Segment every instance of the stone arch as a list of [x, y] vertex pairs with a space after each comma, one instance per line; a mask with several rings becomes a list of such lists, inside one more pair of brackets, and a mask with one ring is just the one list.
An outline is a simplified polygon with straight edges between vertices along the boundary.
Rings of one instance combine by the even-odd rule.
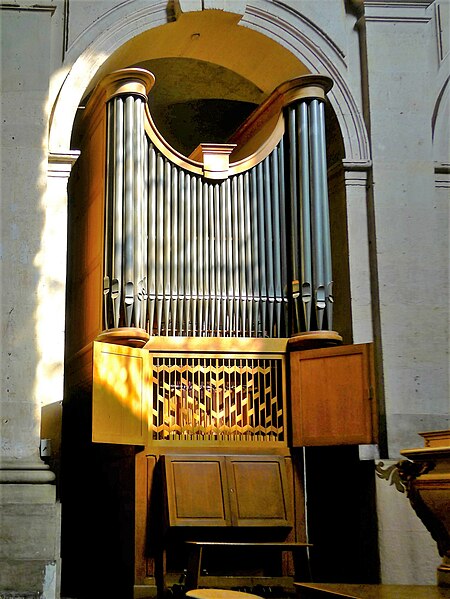
[[[346, 66], [343, 53], [325, 32], [304, 17], [295, 9], [279, 5], [275, 7], [266, 0], [257, 3], [243, 0], [238, 4], [241, 14], [228, 13], [226, 1], [215, 2], [214, 7], [222, 8], [222, 12], [233, 16], [247, 31], [261, 34], [279, 45], [280, 49], [292, 55], [312, 73], [322, 73], [331, 76], [335, 84], [328, 97], [336, 114], [343, 137], [346, 161], [364, 166], [370, 165], [370, 152], [367, 131], [359, 108], [346, 80]], [[124, 17], [123, 10], [117, 10], [116, 21], [111, 24], [86, 47], [86, 36], [80, 36], [71, 47], [70, 55], [76, 57], [57, 94], [51, 114], [49, 136], [49, 151], [55, 154], [64, 154], [69, 151], [71, 134], [77, 109], [82, 98], [112, 55], [130, 40], [147, 31], [154, 31], [157, 27], [175, 22], [168, 17], [166, 1], [152, 0], [147, 6]], [[97, 31], [102, 31], [102, 18], [96, 23]], [[196, 8], [197, 14], [202, 10], [191, 2], [190, 7]], [[89, 33], [90, 38], [95, 33], [92, 27]]]
[[433, 113], [432, 120], [433, 150], [433, 155], [435, 163], [441, 163], [445, 162], [448, 156], [450, 131], [448, 115], [450, 108], [450, 77], [448, 77], [442, 87], [438, 96]]

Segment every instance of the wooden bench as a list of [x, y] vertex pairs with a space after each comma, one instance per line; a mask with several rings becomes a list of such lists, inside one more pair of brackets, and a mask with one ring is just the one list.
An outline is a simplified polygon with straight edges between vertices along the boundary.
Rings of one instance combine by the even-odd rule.
[[204, 549], [216, 547], [217, 548], [228, 548], [232, 549], [241, 548], [275, 549], [281, 552], [286, 551], [291, 552], [294, 564], [294, 580], [297, 580], [306, 562], [305, 558], [306, 556], [305, 552], [307, 548], [312, 547], [310, 543], [294, 542], [239, 542], [235, 543], [231, 542], [199, 541], [185, 541], [189, 548], [188, 568], [186, 578], [186, 590], [188, 591], [197, 588], [201, 572], [201, 565]]

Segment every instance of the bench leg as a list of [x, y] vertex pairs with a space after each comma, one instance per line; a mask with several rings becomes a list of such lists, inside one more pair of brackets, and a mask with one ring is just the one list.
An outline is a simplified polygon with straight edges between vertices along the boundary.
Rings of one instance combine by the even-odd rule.
[[188, 560], [188, 568], [186, 578], [186, 591], [198, 588], [198, 583], [199, 577], [201, 573], [202, 547], [193, 545], [190, 548]]

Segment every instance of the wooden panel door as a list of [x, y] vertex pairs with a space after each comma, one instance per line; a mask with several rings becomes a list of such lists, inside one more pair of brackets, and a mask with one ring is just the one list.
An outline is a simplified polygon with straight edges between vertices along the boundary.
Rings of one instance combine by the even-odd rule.
[[293, 351], [290, 356], [291, 402], [291, 429], [293, 446], [306, 446], [368, 444], [376, 442], [376, 414], [373, 387], [372, 344], [360, 344], [304, 351]]
[[93, 362], [92, 437], [93, 442], [122, 444], [146, 445], [148, 437], [148, 411], [150, 403], [151, 393], [150, 361], [145, 353], [138, 349], [94, 341]]
[[231, 520], [226, 475], [225, 458], [221, 456], [181, 456], [167, 455], [163, 457], [165, 469], [168, 516], [170, 526], [231, 526]]
[[262, 527], [272, 526], [277, 527], [292, 526], [288, 497], [288, 491], [284, 457], [267, 456], [243, 456], [227, 457], [227, 468], [229, 489], [233, 526], [243, 526]]

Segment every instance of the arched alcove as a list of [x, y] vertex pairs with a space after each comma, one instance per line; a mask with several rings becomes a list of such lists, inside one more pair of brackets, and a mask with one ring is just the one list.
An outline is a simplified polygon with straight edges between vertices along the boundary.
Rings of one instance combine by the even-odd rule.
[[341, 54], [328, 36], [310, 22], [303, 19], [298, 11], [279, 6], [275, 18], [270, 3], [266, 0], [253, 6], [252, 2], [244, 2], [246, 13], [239, 15], [222, 10], [207, 10], [182, 13], [175, 19], [169, 15], [165, 3], [153, 0], [144, 8], [132, 15], [122, 14], [126, 7], [116, 11], [116, 20], [111, 22], [111, 14], [105, 15], [106, 27], [100, 18], [89, 30], [89, 35], [79, 36], [70, 50], [71, 63], [55, 77], [51, 114], [49, 137], [49, 150], [55, 154], [68, 152], [76, 113], [83, 99], [106, 74], [114, 70], [150, 60], [173, 57], [182, 57], [204, 60], [227, 68], [252, 82], [266, 95], [279, 84], [293, 77], [308, 73], [324, 73], [333, 79], [334, 87], [329, 96], [342, 134], [346, 160], [363, 166], [370, 164], [370, 152], [367, 133], [361, 112], [347, 81], [347, 67]]
[[[130, 32], [126, 23], [119, 24], [98, 38], [76, 61], [64, 84], [54, 109], [49, 142], [53, 149], [78, 148], [78, 139], [84, 132], [78, 120], [95, 87], [106, 75], [120, 68], [141, 67], [154, 72], [157, 82], [150, 94], [149, 103], [159, 129], [170, 143], [183, 154], [187, 154], [199, 141], [223, 142], [255, 106], [259, 104], [280, 84], [294, 77], [314, 72], [311, 51], [304, 63], [300, 53], [295, 54], [284, 45], [259, 32], [238, 24], [239, 17], [224, 11], [201, 11], [182, 15], [175, 22], [160, 24], [157, 19], [152, 29], [146, 21], [147, 29], [135, 35]], [[122, 569], [122, 576], [117, 584], [123, 593], [130, 587], [133, 567], [140, 569], [141, 579], [144, 565], [133, 563], [133, 523], [130, 516], [135, 498], [132, 487], [136, 455], [134, 448], [116, 448], [111, 452], [105, 447], [90, 449], [90, 439], [85, 436], [77, 446], [84, 419], [89, 419], [89, 392], [82, 391], [77, 399], [83, 410], [75, 415], [66, 409], [66, 418], [72, 418], [69, 435], [65, 440], [80, 448], [78, 454], [72, 449], [66, 480], [72, 479], [69, 486], [75, 494], [66, 493], [66, 506], [72, 515], [77, 512], [77, 504], [88, 494], [84, 489], [79, 496], [76, 481], [82, 475], [92, 488], [96, 502], [87, 522], [96, 527], [101, 526], [93, 514], [101, 514], [102, 530], [106, 546], [117, 547], [114, 530], [120, 530], [125, 557], [116, 553], [108, 564], [108, 552], [102, 552], [97, 561], [105, 571], [110, 563], [114, 569]], [[336, 329], [342, 331], [347, 342], [351, 342], [351, 327], [345, 196], [342, 160], [350, 155], [357, 161], [364, 160], [364, 129], [359, 130], [358, 115], [348, 116], [348, 102], [337, 110], [336, 98], [343, 94], [342, 77], [337, 90], [327, 107], [327, 153], [329, 166], [334, 167], [334, 180], [330, 190], [332, 241], [333, 251], [337, 257], [336, 263], [338, 307], [336, 311]], [[72, 544], [70, 535], [79, 535], [81, 522], [76, 518], [70, 521], [69, 536], [64, 537], [64, 527], [68, 520], [63, 511], [63, 554], [70, 577], [74, 580], [85, 559], [81, 554], [82, 540]], [[83, 202], [83, 189], [78, 186], [76, 169], [71, 181], [69, 205]], [[109, 503], [103, 486], [121, 483], [114, 501]], [[101, 540], [96, 538], [87, 551], [92, 561], [101, 550]], [[77, 260], [73, 254], [69, 263], [68, 278], [73, 278]], [[82, 235], [80, 231], [74, 230], [69, 208], [69, 222], [73, 236]], [[273, 25], [281, 39], [284, 30], [274, 21]], [[106, 518], [115, 523], [115, 528], [108, 528]], [[321, 70], [325, 63], [317, 61], [316, 70]], [[107, 473], [104, 467], [107, 461], [110, 467]], [[207, 117], [200, 122], [199, 113]], [[201, 137], [192, 140], [193, 133]]]

